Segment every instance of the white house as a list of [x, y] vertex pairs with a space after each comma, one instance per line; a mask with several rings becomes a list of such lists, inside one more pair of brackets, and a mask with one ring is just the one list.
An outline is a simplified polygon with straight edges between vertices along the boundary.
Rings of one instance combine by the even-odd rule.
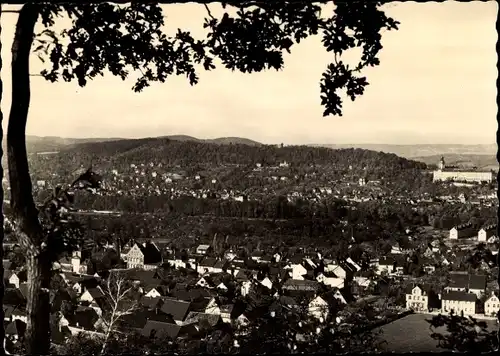
[[158, 298], [162, 296], [158, 291], [156, 288], [152, 288], [143, 296], [150, 298]]
[[222, 314], [219, 306], [215, 298], [212, 298], [209, 302], [205, 308], [205, 311], [203, 311], [207, 314], [218, 315]]
[[456, 314], [472, 315], [476, 314], [476, 310], [477, 296], [473, 293], [469, 293], [462, 291], [454, 291], [443, 294], [441, 298], [442, 302], [442, 313], [448, 314], [452, 311]]
[[10, 277], [8, 279], [9, 284], [10, 284], [16, 287], [14, 288], [19, 288], [20, 286], [20, 280], [16, 273], [12, 273]]
[[422, 285], [417, 285], [411, 288], [411, 292], [406, 294], [406, 309], [415, 311], [420, 312], [429, 312], [429, 294]]
[[497, 225], [488, 225], [481, 228], [478, 233], [478, 241], [482, 242], [486, 242], [490, 237], [496, 234], [497, 227], [495, 226]]
[[265, 279], [262, 279], [259, 283], [268, 288], [268, 289], [272, 289], [273, 284], [271, 280], [267, 277], [263, 278]]
[[488, 316], [496, 316], [500, 308], [500, 303], [499, 299], [495, 294], [493, 291], [491, 295], [485, 302], [484, 307], [485, 315]]
[[197, 247], [196, 252], [198, 254], [205, 255], [208, 251], [210, 249], [210, 245], [202, 244]]
[[138, 244], [136, 242], [127, 254], [127, 268], [132, 269], [132, 268], [153, 269], [155, 268], [157, 264], [161, 263], [162, 259], [161, 253], [157, 246], [153, 243], [149, 242], [148, 243]]
[[295, 280], [304, 280], [304, 278], [303, 276], [307, 274], [307, 269], [301, 264], [291, 264], [285, 269], [290, 269], [290, 276]]
[[339, 265], [334, 263], [330, 263], [325, 266], [325, 272], [330, 272], [336, 275], [337, 277], [345, 279], [347, 275], [347, 274], [346, 270]]
[[168, 258], [167, 261], [168, 264], [176, 269], [182, 268], [186, 268], [187, 267], [186, 262], [181, 259], [180, 257], [176, 256], [172, 256]]
[[252, 282], [250, 281], [245, 281], [241, 283], [240, 290], [241, 295], [244, 297], [249, 294], [252, 284]]
[[328, 315], [329, 311], [328, 307], [328, 303], [322, 298], [320, 296], [316, 296], [309, 304], [308, 307], [308, 311], [310, 315], [318, 319], [322, 318], [325, 319]]
[[331, 287], [335, 287], [340, 289], [344, 287], [344, 278], [339, 278], [335, 275], [333, 273], [329, 272], [321, 273], [321, 272], [317, 275], [316, 280], [321, 283], [327, 285]]

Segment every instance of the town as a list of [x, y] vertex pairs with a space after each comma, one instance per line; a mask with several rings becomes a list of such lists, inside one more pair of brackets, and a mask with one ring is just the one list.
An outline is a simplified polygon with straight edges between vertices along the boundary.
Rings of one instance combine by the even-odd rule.
[[[349, 155], [365, 155], [369, 161], [376, 155], [390, 167], [393, 156], [358, 150], [340, 151], [344, 159], [336, 162], [335, 169], [328, 169], [326, 164], [306, 165], [292, 159], [274, 164], [212, 165], [210, 170], [189, 166], [182, 170], [178, 166], [162, 162], [119, 164], [100, 169], [103, 189], [78, 195], [72, 215], [87, 227], [85, 243], [53, 264], [52, 316], [51, 329], [54, 344], [62, 346], [72, 337], [80, 334], [105, 336], [108, 331], [186, 343], [214, 338], [229, 351], [241, 348], [253, 325], [261, 325], [263, 318], [277, 318], [288, 310], [296, 311], [302, 321], [327, 326], [330, 322], [349, 327], [356, 326], [351, 317], [361, 310], [371, 310], [362, 321], [374, 329], [412, 314], [431, 316], [450, 313], [495, 322], [500, 308], [498, 289], [496, 282], [498, 245], [496, 218], [496, 182], [467, 181], [467, 177], [440, 182], [432, 178], [432, 170], [417, 162], [408, 161], [399, 174], [414, 177], [405, 183], [419, 189], [394, 189], [386, 170], [367, 167], [362, 159], [350, 164]], [[4, 280], [7, 286], [4, 302], [7, 339], [15, 345], [25, 328], [27, 287], [22, 250], [7, 234]], [[36, 195], [46, 198], [57, 184], [63, 183], [64, 176], [39, 174], [41, 164], [56, 166], [55, 172], [68, 172], [50, 161], [72, 153], [32, 156]], [[299, 225], [314, 223], [310, 211], [317, 215], [317, 224], [334, 223], [331, 229], [313, 227], [306, 235], [285, 224], [301, 218]], [[127, 210], [127, 200], [151, 199], [140, 206], [133, 205]], [[294, 349], [309, 341], [304, 335], [288, 346]], [[230, 182], [247, 185], [247, 189], [231, 189]], [[166, 230], [173, 220], [177, 222], [179, 230]], [[273, 204], [262, 204], [267, 195], [274, 197]], [[222, 156], [235, 147], [217, 148]], [[233, 223], [246, 224], [238, 234]], [[328, 204], [328, 212], [322, 213], [321, 204]], [[185, 148], [193, 143], [171, 143]], [[237, 147], [252, 153], [253, 147]], [[458, 219], [448, 216], [457, 210]], [[266, 226], [261, 233], [254, 226]], [[88, 163], [82, 158], [80, 168]], [[279, 146], [272, 151], [288, 149]]]

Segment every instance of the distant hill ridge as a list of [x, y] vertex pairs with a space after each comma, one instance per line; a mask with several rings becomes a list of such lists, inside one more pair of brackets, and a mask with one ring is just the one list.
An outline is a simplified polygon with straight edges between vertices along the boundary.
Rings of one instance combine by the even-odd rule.
[[[429, 163], [433, 156], [446, 155], [451, 155], [451, 160], [455, 160], [457, 155], [473, 155], [476, 157], [469, 157], [465, 158], [466, 161], [472, 159], [472, 165], [479, 165], [473, 162], [478, 159], [482, 161], [489, 160], [491, 164], [495, 164], [496, 160], [497, 144], [491, 144], [463, 145], [457, 144], [428, 144], [406, 145], [380, 144], [310, 144], [305, 146], [318, 147], [324, 147], [333, 149], [352, 148], [360, 148], [380, 152], [393, 153], [401, 157], [412, 158]], [[112, 138], [65, 138], [53, 136], [41, 137], [39, 136], [27, 135], [27, 148], [29, 153], [57, 151], [79, 144], [86, 143], [127, 140], [132, 140], [134, 139]], [[241, 144], [253, 146], [262, 146], [262, 143], [250, 139], [239, 137], [223, 137], [212, 139], [201, 139], [186, 135], [170, 135], [151, 139], [158, 139], [165, 138], [178, 141], [185, 141], [200, 142], [220, 144]], [[3, 147], [5, 150], [5, 139], [4, 137]], [[481, 155], [486, 155], [490, 157], [481, 157]]]
[[[107, 169], [114, 167], [122, 170], [132, 164], [157, 162], [169, 166], [192, 167], [198, 165], [243, 165], [254, 166], [257, 162], [266, 165], [276, 165], [285, 161], [290, 163], [295, 167], [302, 167], [307, 170], [312, 165], [327, 165], [336, 170], [351, 170], [360, 173], [365, 169], [372, 172], [398, 172], [410, 169], [426, 169], [426, 164], [406, 159], [393, 154], [360, 149], [345, 149], [333, 150], [328, 148], [304, 146], [251, 145], [238, 143], [232, 138], [217, 140], [220, 144], [213, 144], [213, 141], [197, 141], [184, 137], [180, 140], [164, 137], [158, 138], [128, 139], [111, 141], [78, 143], [64, 148], [56, 155], [50, 155], [38, 156], [38, 166], [42, 168], [48, 166], [55, 167], [60, 164], [59, 172], [87, 166], [91, 164], [98, 168]], [[224, 144], [228, 142], [233, 144]]]

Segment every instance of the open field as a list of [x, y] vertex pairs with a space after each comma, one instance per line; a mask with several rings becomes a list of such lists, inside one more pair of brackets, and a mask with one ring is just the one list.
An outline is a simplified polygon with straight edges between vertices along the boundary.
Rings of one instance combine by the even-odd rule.
[[[388, 343], [383, 345], [384, 351], [391, 352], [438, 352], [447, 351], [436, 347], [439, 343], [431, 338], [431, 331], [426, 320], [432, 318], [432, 315], [422, 314], [412, 314], [400, 319], [385, 325], [380, 328], [383, 332], [382, 338]], [[496, 326], [494, 321], [487, 321], [490, 329], [495, 331]], [[446, 332], [446, 327], [436, 330], [436, 332]]]

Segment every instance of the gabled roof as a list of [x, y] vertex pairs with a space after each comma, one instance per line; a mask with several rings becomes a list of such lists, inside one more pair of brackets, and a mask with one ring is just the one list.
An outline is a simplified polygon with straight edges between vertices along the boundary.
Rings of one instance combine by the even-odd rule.
[[476, 294], [459, 291], [450, 291], [452, 292], [445, 293], [443, 294], [441, 299], [443, 300], [462, 301], [472, 302], [476, 302], [477, 298]]
[[158, 248], [154, 243], [148, 241], [148, 242], [142, 244], [136, 243], [135, 246], [137, 246], [140, 250], [144, 257], [144, 264], [154, 264], [162, 262], [162, 257], [161, 252]]
[[7, 325], [5, 329], [5, 334], [8, 335], [16, 335], [20, 337], [23, 337], [26, 330], [26, 323], [18, 319], [17, 319]]
[[487, 280], [486, 276], [482, 275], [477, 275], [466, 273], [450, 273], [451, 280], [449, 286], [449, 287], [454, 288], [461, 288], [481, 290], [486, 288]]
[[104, 297], [104, 295], [103, 291], [99, 288], [98, 287], [96, 288], [91, 288], [87, 289], [87, 292], [91, 295], [94, 300], [100, 299], [100, 298]]
[[152, 298], [143, 296], [140, 300], [139, 303], [143, 306], [149, 309], [151, 309], [160, 308], [163, 302], [162, 298], [158, 297]]
[[184, 325], [192, 324], [201, 322], [203, 320], [207, 322], [210, 326], [215, 326], [220, 320], [220, 315], [209, 314], [205, 313], [197, 312], [190, 312], [187, 316], [183, 324]]
[[212, 257], [205, 257], [199, 264], [200, 267], [213, 267], [216, 265], [217, 261], [217, 259]]
[[491, 225], [486, 225], [481, 228], [481, 230], [483, 230], [487, 232], [495, 231], [497, 229], [497, 225], [495, 224], [489, 224]]
[[183, 321], [188, 312], [190, 306], [190, 302], [182, 301], [177, 300], [169, 298], [164, 298], [163, 303], [160, 309], [163, 312], [171, 315], [177, 321]]
[[148, 320], [146, 324], [142, 329], [141, 334], [146, 337], [154, 337], [159, 339], [163, 339], [166, 337], [172, 339], [176, 339], [182, 327], [172, 323], [167, 323], [149, 320]]
[[6, 305], [17, 307], [26, 305], [26, 299], [20, 290], [21, 289], [13, 288], [6, 288], [4, 293], [4, 297], [3, 302], [4, 306], [8, 306]]
[[79, 306], [72, 317], [68, 318], [68, 320], [71, 326], [77, 326], [86, 330], [94, 330], [94, 325], [99, 319], [97, 312], [91, 307], [85, 307]]

